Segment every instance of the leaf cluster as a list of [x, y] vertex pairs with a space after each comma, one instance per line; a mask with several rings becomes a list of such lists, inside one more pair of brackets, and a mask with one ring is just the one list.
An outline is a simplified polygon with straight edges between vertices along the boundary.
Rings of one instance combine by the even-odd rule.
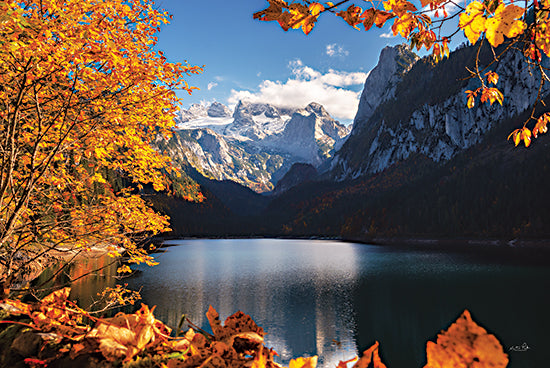
[[[362, 24], [366, 32], [374, 26], [383, 27], [388, 21], [392, 22], [391, 29], [394, 36], [400, 35], [410, 43], [411, 47], [419, 50], [424, 47], [431, 52], [434, 61], [438, 62], [449, 56], [449, 42], [458, 32], [462, 32], [472, 45], [478, 44], [481, 51], [482, 40], [486, 40], [492, 47], [495, 62], [512, 49], [520, 49], [525, 57], [540, 75], [541, 84], [538, 89], [537, 103], [542, 102], [542, 86], [550, 79], [547, 74], [547, 70], [541, 63], [543, 53], [550, 57], [550, 11], [550, 0], [526, 2], [524, 7], [503, 0], [467, 1], [462, 5], [450, 0], [421, 0], [421, 10], [407, 0], [365, 0], [365, 8], [352, 4], [345, 9], [341, 7], [351, 1], [345, 0], [334, 4], [330, 2], [318, 3], [309, 1], [296, 1], [289, 5], [284, 0], [268, 0], [270, 7], [254, 14], [254, 18], [265, 21], [277, 20], [285, 31], [293, 27], [297, 20], [308, 19], [314, 16], [316, 21], [321, 13], [332, 13], [356, 29]], [[495, 73], [486, 70], [492, 63], [482, 69], [477, 63], [473, 70], [468, 69], [471, 78], [479, 79], [481, 86], [474, 90], [466, 90], [468, 107], [473, 108], [477, 97], [483, 102], [504, 104], [504, 95], [496, 86], [499, 77]], [[513, 131], [511, 135], [515, 143], [522, 141], [529, 147], [531, 131], [527, 126], [533, 120], [537, 126], [542, 121], [534, 115], [536, 103], [530, 117], [523, 123], [523, 128]], [[458, 17], [458, 26], [451, 34], [442, 35], [443, 25]], [[502, 45], [506, 39], [512, 40], [507, 48], [499, 54], [494, 49]], [[295, 16], [291, 19], [284, 13], [287, 8], [293, 8]], [[312, 22], [303, 30], [307, 35], [316, 22]], [[318, 10], [314, 14], [302, 2]], [[533, 14], [534, 21], [530, 23], [527, 19], [529, 13]], [[536, 129], [537, 134], [542, 133], [545, 129]]]
[[[31, 262], [60, 249], [81, 250], [105, 244], [122, 246], [134, 261], [151, 261], [137, 245], [137, 239], [168, 230], [168, 219], [152, 210], [140, 193], [145, 184], [156, 190], [170, 190], [190, 200], [198, 190], [196, 186], [179, 183], [170, 189], [170, 178], [178, 175], [170, 160], [151, 145], [158, 135], [170, 136], [178, 100], [173, 90], [180, 89], [192, 92], [184, 77], [200, 73], [202, 68], [184, 63], [170, 63], [155, 47], [160, 26], [169, 22], [170, 16], [165, 12], [155, 9], [152, 1], [97, 0], [85, 1], [42, 0], [0, 1], [0, 255], [1, 283], [9, 289], [15, 277]], [[27, 260], [21, 263], [13, 262], [18, 258]]]
[[[24, 303], [18, 300], [6, 299], [0, 304], [0, 308], [7, 312], [6, 318], [27, 317], [28, 322], [3, 319], [2, 324], [23, 324], [32, 329], [39, 338], [37, 345], [53, 344], [56, 348], [44, 354], [23, 357], [25, 363], [37, 366], [46, 366], [66, 359], [73, 360], [83, 356], [101, 356], [101, 360], [110, 362], [111, 366], [132, 367], [159, 367], [170, 368], [181, 367], [282, 368], [274, 359], [277, 353], [264, 345], [264, 331], [247, 315], [239, 311], [227, 318], [223, 325], [215, 309], [211, 305], [206, 314], [213, 334], [206, 332], [197, 327], [180, 332], [182, 322], [173, 338], [170, 328], [154, 317], [153, 310], [144, 305], [134, 314], [119, 313], [111, 318], [93, 318], [94, 326], [82, 323], [83, 317], [91, 317], [68, 300], [70, 289], [66, 288], [53, 293], [41, 300], [33, 303]], [[450, 368], [468, 366], [505, 368], [508, 362], [508, 358], [498, 340], [472, 320], [470, 313], [466, 310], [447, 330], [438, 335], [436, 342], [429, 341], [426, 348], [427, 358], [426, 368], [445, 366]], [[340, 361], [337, 367], [343, 368], [354, 362], [353, 368], [387, 368], [380, 358], [379, 343], [375, 342], [371, 347], [365, 350], [361, 358], [354, 357], [346, 361]], [[292, 359], [288, 368], [316, 368], [317, 356]]]

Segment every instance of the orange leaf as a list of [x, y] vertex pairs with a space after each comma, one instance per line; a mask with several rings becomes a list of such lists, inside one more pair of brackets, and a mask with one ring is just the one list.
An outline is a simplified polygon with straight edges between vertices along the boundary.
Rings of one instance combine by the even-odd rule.
[[508, 358], [499, 342], [494, 335], [488, 334], [487, 331], [475, 323], [472, 319], [470, 313], [466, 310], [447, 330], [438, 335], [436, 343], [429, 341], [426, 348], [427, 358], [427, 363], [424, 368], [459, 367], [498, 368], [505, 368], [508, 363]]
[[533, 135], [536, 139], [538, 135], [539, 134], [547, 133], [548, 129], [547, 125], [550, 120], [550, 113], [546, 113], [544, 114], [538, 118], [537, 122], [533, 130]]
[[306, 17], [302, 24], [302, 28], [303, 32], [307, 35], [310, 33], [314, 26], [316, 21], [317, 21], [319, 14], [325, 9], [323, 5], [318, 3], [311, 3], [308, 9], [310, 14], [310, 15]]
[[485, 74], [487, 77], [487, 82], [489, 83], [496, 84], [498, 83], [499, 75], [496, 73], [492, 71], [490, 71]]
[[341, 11], [336, 15], [342, 18], [350, 25], [357, 29], [359, 29], [356, 25], [362, 22], [361, 21], [362, 8], [354, 5], [350, 5], [346, 11]]
[[223, 328], [221, 324], [221, 322], [219, 318], [219, 315], [215, 309], [210, 305], [208, 310], [206, 314], [208, 320], [215, 337], [219, 340], [220, 340], [220, 336], [224, 335], [223, 334]]
[[377, 16], [377, 10], [373, 8], [369, 8], [360, 16], [364, 19], [363, 24], [365, 28], [365, 31], [367, 31], [371, 28], [374, 23]]
[[141, 351], [155, 336], [155, 328], [154, 330], [155, 319], [152, 312], [147, 306], [142, 304], [142, 308], [134, 314], [130, 314], [118, 313], [115, 317], [99, 321], [96, 327], [90, 332], [88, 336], [98, 338], [100, 343], [99, 347], [102, 353], [107, 359], [112, 361], [123, 358], [128, 361]]
[[378, 10], [376, 13], [375, 25], [379, 28], [383, 27], [386, 21], [396, 16], [394, 14], [384, 11]]
[[270, 4], [269, 7], [261, 11], [259, 11], [253, 14], [253, 19], [258, 19], [262, 21], [272, 21], [276, 20], [278, 21], [281, 17], [283, 13], [283, 8], [287, 8], [288, 6], [285, 1], [279, 0], [267, 0]]
[[437, 0], [421, 0], [421, 3], [422, 7], [425, 7], [430, 4], [434, 2], [435, 1]]
[[381, 360], [379, 353], [379, 344], [377, 340], [370, 348], [363, 352], [363, 356], [359, 360], [352, 368], [386, 368], [386, 366]]
[[359, 358], [356, 356], [348, 360], [344, 361], [339, 361], [338, 366], [337, 364], [336, 368], [347, 368], [348, 363], [351, 363], [357, 361]]
[[504, 97], [501, 91], [496, 88], [483, 88], [480, 100], [483, 103], [489, 101], [491, 105], [496, 101], [500, 103], [502, 106]]

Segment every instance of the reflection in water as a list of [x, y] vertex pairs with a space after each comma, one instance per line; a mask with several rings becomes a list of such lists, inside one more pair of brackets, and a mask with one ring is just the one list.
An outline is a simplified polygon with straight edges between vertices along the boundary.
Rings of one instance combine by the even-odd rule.
[[170, 247], [157, 258], [162, 265], [131, 281], [133, 285], [144, 285], [142, 294], [146, 303], [157, 305], [156, 317], [175, 327], [183, 313], [192, 321], [203, 328], [209, 327], [204, 314], [210, 304], [218, 310], [222, 319], [241, 309], [266, 330], [266, 345], [278, 352], [284, 363], [296, 356], [309, 355], [320, 355], [319, 367], [334, 367], [340, 359], [348, 359], [357, 353], [354, 335], [354, 311], [352, 307], [352, 292], [359, 272], [355, 267], [355, 248], [347, 244], [332, 242], [310, 242], [286, 240], [194, 240], [190, 242], [181, 242], [179, 247]]
[[71, 286], [71, 291], [70, 300], [76, 300], [81, 307], [87, 308], [98, 299], [98, 294], [108, 287], [112, 287], [119, 282], [116, 278], [119, 261], [108, 256], [104, 255], [87, 258], [82, 258], [78, 259], [72, 263], [67, 264], [60, 270], [61, 266], [53, 267], [46, 269], [34, 283], [36, 285], [42, 285], [42, 288], [57, 288]]
[[[425, 363], [425, 348], [427, 340], [435, 340], [437, 333], [448, 326], [466, 309], [470, 310], [474, 319], [498, 337], [510, 358], [509, 368], [538, 368], [548, 366], [546, 352], [550, 344], [550, 269], [548, 260], [535, 253], [534, 261], [517, 258], [525, 251], [490, 249], [476, 249], [463, 252], [417, 250], [413, 248], [383, 247], [335, 242], [262, 239], [243, 240], [194, 240], [176, 241], [163, 253], [155, 255], [161, 264], [153, 268], [142, 267], [143, 272], [127, 281], [132, 289], [141, 289], [145, 304], [156, 305], [155, 316], [173, 327], [177, 326], [182, 314], [201, 327], [209, 329], [205, 314], [210, 304], [217, 309], [223, 319], [241, 309], [266, 330], [266, 345], [279, 353], [284, 364], [295, 356], [320, 355], [320, 367], [333, 368], [339, 360], [347, 360], [378, 340], [383, 361], [391, 368], [423, 367]], [[74, 290], [89, 299], [112, 281], [113, 268], [96, 275], [91, 282], [76, 284]], [[94, 266], [85, 263], [75, 267], [74, 272], [81, 272]], [[530, 347], [525, 351], [509, 350], [525, 342]]]

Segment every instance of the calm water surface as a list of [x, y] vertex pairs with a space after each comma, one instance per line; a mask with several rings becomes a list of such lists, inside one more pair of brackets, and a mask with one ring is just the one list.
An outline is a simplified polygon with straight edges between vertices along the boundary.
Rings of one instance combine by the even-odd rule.
[[[251, 239], [247, 240], [192, 240], [170, 241], [164, 252], [155, 255], [161, 265], [151, 268], [143, 267], [141, 273], [129, 280], [131, 288], [141, 288], [144, 301], [150, 305], [157, 305], [155, 316], [172, 326], [177, 326], [182, 313], [197, 325], [209, 329], [205, 314], [210, 304], [217, 309], [222, 320], [240, 309], [249, 315], [267, 332], [266, 345], [275, 349], [285, 364], [295, 356], [320, 355], [319, 367], [334, 367], [339, 360], [349, 359], [371, 345], [376, 340], [380, 341], [382, 358], [389, 368], [422, 367], [425, 363], [425, 344], [456, 319], [464, 309], [469, 309], [476, 321], [498, 337], [510, 357], [510, 368], [540, 368], [549, 366], [550, 334], [550, 263], [540, 262], [533, 264], [515, 257], [502, 259], [492, 252], [447, 252], [413, 249], [405, 247], [383, 247], [330, 241]], [[508, 349], [527, 342], [529, 350], [517, 353]]]

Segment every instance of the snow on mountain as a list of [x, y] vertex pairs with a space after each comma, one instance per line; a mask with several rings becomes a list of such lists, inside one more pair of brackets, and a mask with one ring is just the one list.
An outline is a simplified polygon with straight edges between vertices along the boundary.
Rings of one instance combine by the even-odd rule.
[[203, 117], [198, 117], [188, 121], [182, 122], [177, 122], [176, 129], [192, 130], [197, 129], [209, 129], [219, 134], [223, 134], [226, 126], [232, 123], [233, 119], [232, 117], [210, 117], [207, 116]]
[[271, 144], [284, 146], [287, 152], [300, 158], [305, 162], [318, 166], [331, 155], [331, 151], [346, 138], [349, 133], [349, 129], [342, 125], [331, 117], [321, 104], [311, 103], [304, 109], [297, 110], [285, 126], [281, 134], [275, 138]]
[[232, 123], [226, 127], [224, 134], [230, 136], [243, 140], [252, 140], [257, 141], [265, 139], [268, 136], [281, 132], [289, 118], [283, 111], [269, 104], [257, 103], [249, 103], [240, 101], [235, 108], [233, 116], [234, 119]]
[[207, 115], [210, 117], [215, 118], [219, 118], [230, 117], [231, 115], [231, 110], [226, 106], [222, 104], [217, 102], [213, 102], [208, 108], [207, 111]]
[[227, 107], [219, 103], [215, 103], [209, 106], [193, 105], [187, 110], [182, 110], [176, 120], [179, 139], [172, 144], [179, 145], [179, 151], [193, 167], [204, 175], [219, 180], [233, 180], [261, 193], [272, 190], [277, 182], [295, 162], [303, 162], [319, 166], [331, 156], [335, 146], [340, 147], [349, 134], [349, 129], [332, 118], [320, 104], [312, 103], [303, 109], [294, 109], [282, 108], [263, 103], [251, 103], [240, 101], [235, 108], [232, 117]]

